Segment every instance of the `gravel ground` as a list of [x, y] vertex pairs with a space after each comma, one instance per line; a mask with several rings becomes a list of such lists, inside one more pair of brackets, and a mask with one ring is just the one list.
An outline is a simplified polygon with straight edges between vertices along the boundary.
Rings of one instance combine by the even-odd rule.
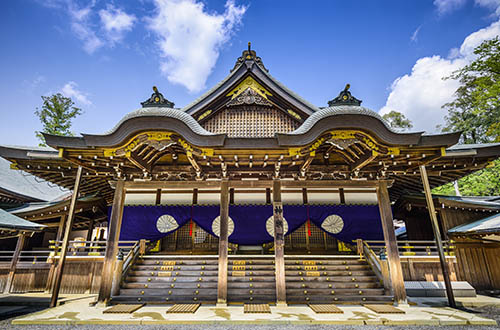
[[[315, 330], [348, 329], [359, 328], [365, 330], [396, 329], [410, 329], [429, 330], [437, 328], [433, 326], [377, 326], [327, 325], [234, 325], [226, 325], [222, 324], [216, 325], [144, 325], [140, 326], [128, 325], [111, 325], [107, 326], [99, 325], [81, 325], [77, 326], [49, 325], [21, 325], [15, 326], [10, 323], [15, 317], [0, 321], [0, 329], [72, 329], [76, 328], [93, 330], [102, 329], [106, 330], [139, 328], [151, 330], [158, 329], [208, 330], [264, 330], [283, 329], [288, 328], [296, 330]], [[477, 313], [478, 316], [494, 319], [500, 324], [500, 307], [488, 306], [490, 307], [474, 308], [467, 309], [470, 312]], [[498, 330], [500, 327], [496, 326], [443, 326], [439, 329], [451, 329], [455, 330], [462, 329], [493, 329]], [[38, 310], [33, 309], [29, 312], [34, 312]]]

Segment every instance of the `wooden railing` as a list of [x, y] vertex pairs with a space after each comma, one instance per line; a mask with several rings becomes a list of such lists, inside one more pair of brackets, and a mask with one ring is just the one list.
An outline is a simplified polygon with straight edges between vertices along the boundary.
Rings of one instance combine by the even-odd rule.
[[[67, 255], [69, 257], [73, 256], [84, 257], [97, 257], [104, 256], [106, 248], [107, 241], [93, 241], [77, 240], [69, 241]], [[51, 245], [50, 248], [52, 251], [50, 256], [57, 259], [60, 254], [62, 246], [62, 241], [49, 241]], [[118, 244], [123, 253], [128, 253], [139, 241], [119, 241]]]
[[[30, 263], [34, 264], [39, 263], [46, 263], [50, 255], [51, 251], [47, 249], [47, 250], [23, 251], [20, 252], [18, 263]], [[14, 255], [15, 251], [0, 251], [0, 263], [10, 263]]]
[[[400, 256], [438, 256], [437, 245], [436, 247], [435, 241], [406, 240], [404, 241], [397, 241], [398, 249], [400, 253]], [[367, 240], [363, 241], [375, 254], [380, 255], [381, 253], [385, 255], [386, 251], [385, 241]], [[443, 248], [446, 256], [453, 256], [455, 252], [454, 253], [455, 246], [453, 241], [443, 241]]]
[[[436, 246], [434, 241], [414, 241], [406, 240], [397, 242], [404, 278], [407, 281], [442, 281], [442, 276], [441, 269], [438, 265], [439, 259]], [[357, 250], [358, 254], [366, 259], [377, 276], [384, 284], [387, 291], [390, 287], [389, 267], [386, 259], [387, 255], [384, 241], [374, 241], [370, 240], [364, 241], [359, 239], [355, 241], [356, 247], [353, 246], [353, 250]], [[459, 280], [459, 277], [454, 250], [455, 246], [453, 241], [444, 241], [443, 246], [446, 252], [446, 257], [450, 270], [450, 275], [453, 280]]]
[[[122, 282], [126, 276], [129, 270], [134, 263], [136, 259], [139, 255], [141, 255], [145, 254], [146, 250], [146, 245], [150, 242], [145, 240], [141, 240], [136, 242], [128, 252], [123, 260], [123, 264], [120, 282]], [[123, 253], [123, 250], [120, 251]]]

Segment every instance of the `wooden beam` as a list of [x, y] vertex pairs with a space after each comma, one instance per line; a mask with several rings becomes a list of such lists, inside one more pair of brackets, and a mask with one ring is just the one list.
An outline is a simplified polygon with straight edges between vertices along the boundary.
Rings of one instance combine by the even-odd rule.
[[109, 229], [105, 254], [105, 258], [101, 278], [101, 284], [97, 301], [106, 305], [109, 303], [111, 296], [113, 273], [115, 269], [116, 258], [118, 251], [118, 242], [120, 234], [123, 212], [125, 196], [124, 184], [124, 180], [118, 180], [116, 184], [111, 216], [109, 220]]
[[52, 285], [52, 294], [50, 303], [50, 307], [56, 307], [62, 280], [63, 273], [68, 247], [71, 230], [75, 216], [75, 210], [81, 183], [83, 168], [82, 166], [78, 166], [78, 168], [75, 180], [74, 188], [69, 209], [67, 217], [66, 226], [64, 233], [63, 241], [61, 249], [60, 256], [57, 266], [55, 270], [55, 274], [54, 279]]
[[391, 207], [387, 186], [387, 182], [381, 181], [377, 190], [377, 195], [384, 237], [387, 253], [387, 258], [389, 265], [392, 288], [395, 304], [406, 304], [407, 302], [406, 294], [403, 275], [395, 233]]
[[360, 158], [350, 165], [351, 171], [361, 170], [362, 168], [374, 160], [377, 156], [378, 155], [374, 152], [370, 153], [368, 153], [361, 156]]
[[301, 167], [300, 170], [300, 175], [303, 176], [304, 176], [313, 160], [314, 160], [314, 156], [310, 155], [304, 162]]
[[151, 169], [152, 169], [151, 165], [147, 163], [144, 159], [135, 152], [131, 152], [129, 156], [127, 156], [127, 159], [133, 164], [141, 170], [146, 172], [151, 173]]
[[445, 258], [440, 231], [435, 209], [429, 184], [425, 165], [420, 165], [420, 171], [426, 199], [428, 209], [434, 233], [437, 248], [441, 266], [442, 271], [445, 284], [448, 301], [451, 308], [456, 308], [456, 305], [449, 275], [448, 265]]
[[155, 205], [160, 205], [161, 203], [161, 199], [162, 191], [161, 189], [157, 189], [156, 192], [156, 196]]
[[303, 203], [304, 205], [308, 204], [308, 199], [307, 188], [302, 188], [302, 193]]
[[202, 171], [202, 169], [200, 165], [199, 165], [194, 157], [191, 152], [187, 151], [186, 154], [187, 158], [195, 170], [197, 174], [197, 176], [200, 176]]
[[286, 305], [286, 295], [285, 272], [284, 249], [284, 236], [283, 213], [283, 208], [281, 196], [281, 182], [278, 178], [273, 181], [273, 206], [274, 228], [274, 241], [275, 263], [276, 296], [277, 300], [277, 305]]
[[15, 250], [11, 261], [10, 268], [7, 278], [3, 293], [6, 294], [10, 293], [14, 277], [16, 271], [16, 267], [19, 260], [20, 255], [25, 243], [26, 234], [21, 232], [18, 236], [18, 238]]
[[[386, 182], [389, 188], [395, 180], [281, 180], [282, 188], [341, 188], [377, 188], [380, 181]], [[125, 189], [143, 190], [170, 189], [183, 189], [196, 188], [200, 189], [211, 188], [220, 188], [220, 181], [211, 180], [209, 181], [125, 181]], [[272, 180], [231, 180], [228, 187], [239, 188], [271, 188], [273, 184]], [[154, 194], [154, 191], [150, 193]]]
[[199, 192], [197, 188], [195, 188], [193, 189], [193, 193], [192, 204], [194, 205], [198, 204], [198, 196]]
[[[344, 190], [343, 188], [339, 188], [339, 192], [340, 204], [344, 204], [346, 203], [345, 199], [345, 195]], [[350, 192], [352, 192], [351, 190]]]
[[228, 229], [229, 207], [229, 182], [227, 179], [223, 179], [220, 184], [221, 193], [220, 198], [220, 222], [219, 245], [218, 274], [217, 301], [217, 305], [222, 306], [227, 305], [227, 288], [228, 266]]

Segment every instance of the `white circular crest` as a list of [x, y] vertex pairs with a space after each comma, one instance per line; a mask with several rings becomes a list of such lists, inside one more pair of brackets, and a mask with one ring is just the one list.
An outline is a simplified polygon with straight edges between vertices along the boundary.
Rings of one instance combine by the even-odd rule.
[[[212, 223], [212, 230], [214, 234], [218, 237], [220, 236], [220, 216], [217, 216]], [[228, 218], [228, 237], [233, 233], [234, 229], [234, 224], [233, 220], [229, 217]]]
[[177, 229], [179, 226], [177, 222], [173, 216], [166, 214], [161, 216], [157, 219], [156, 226], [158, 231], [162, 233], [166, 233]]
[[333, 234], [337, 234], [341, 232], [344, 226], [344, 222], [342, 218], [338, 215], [332, 214], [325, 219], [322, 224], [321, 227], [326, 231]]
[[[271, 216], [267, 219], [266, 224], [266, 228], [267, 232], [270, 236], [274, 237], [274, 216]], [[288, 224], [285, 218], [283, 218], [283, 224], [284, 236], [288, 231]]]

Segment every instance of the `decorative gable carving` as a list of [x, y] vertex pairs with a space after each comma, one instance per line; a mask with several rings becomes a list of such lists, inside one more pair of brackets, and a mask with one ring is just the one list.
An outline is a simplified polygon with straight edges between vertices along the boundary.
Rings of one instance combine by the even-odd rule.
[[272, 105], [267, 99], [263, 97], [252, 88], [249, 87], [236, 97], [232, 99], [226, 105], [226, 107], [229, 107], [241, 105], [260, 105], [270, 107], [272, 107]]

